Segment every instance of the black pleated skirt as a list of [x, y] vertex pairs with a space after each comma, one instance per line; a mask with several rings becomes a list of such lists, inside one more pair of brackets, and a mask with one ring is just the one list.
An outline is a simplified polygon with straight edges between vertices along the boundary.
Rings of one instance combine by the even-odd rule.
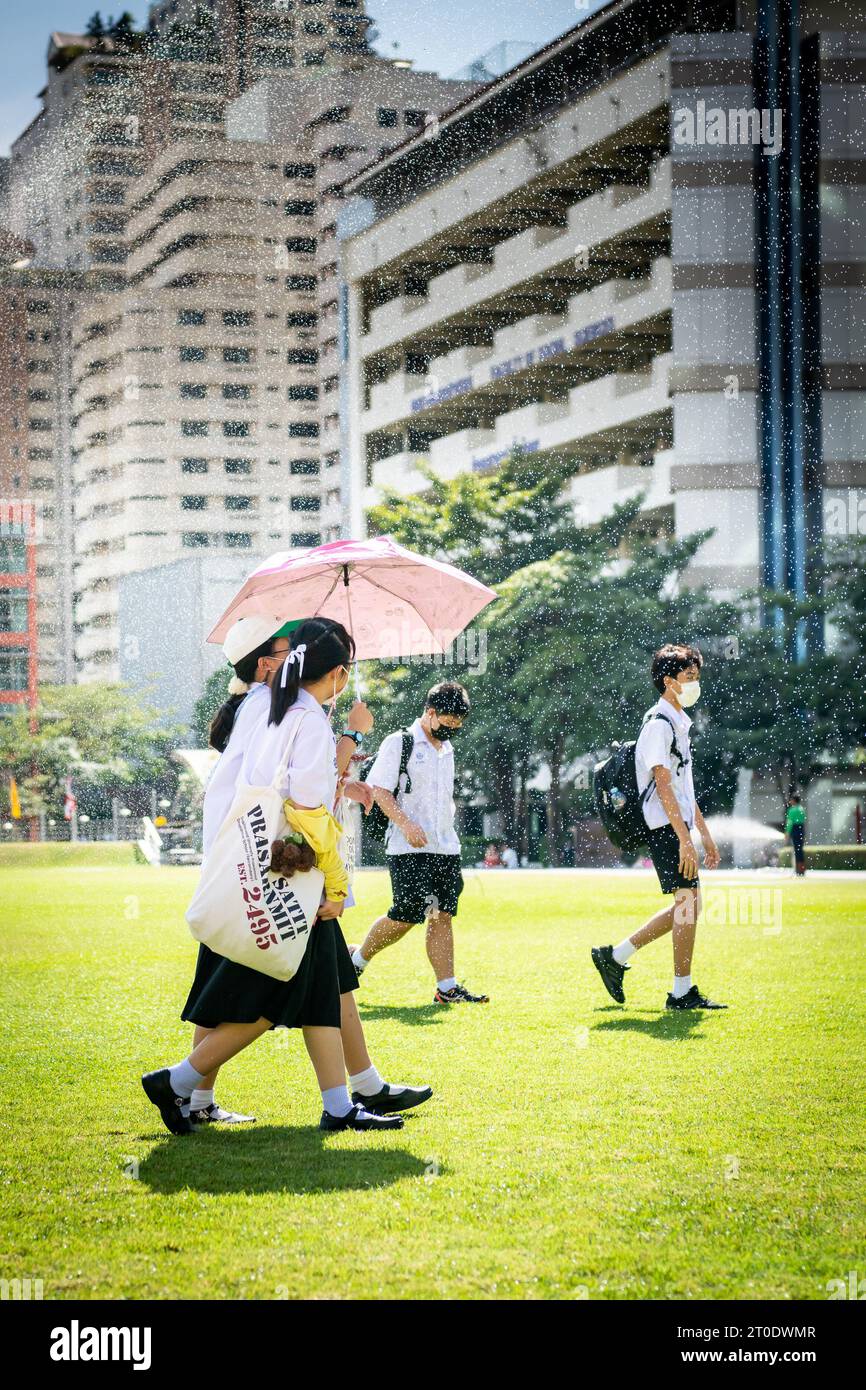
[[225, 959], [201, 943], [194, 980], [181, 1016], [184, 1020], [210, 1029], [227, 1022], [253, 1022], [265, 1017], [276, 1027], [322, 1026], [339, 1028], [341, 1024], [340, 994], [358, 988], [358, 979], [338, 919], [316, 920], [300, 969], [292, 979], [284, 982]]

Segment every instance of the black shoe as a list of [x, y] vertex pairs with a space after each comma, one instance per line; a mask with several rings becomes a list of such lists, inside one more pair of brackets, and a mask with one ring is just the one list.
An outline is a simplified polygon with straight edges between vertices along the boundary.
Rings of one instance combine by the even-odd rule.
[[141, 1082], [147, 1096], [158, 1109], [165, 1125], [173, 1134], [180, 1135], [192, 1133], [193, 1127], [189, 1119], [182, 1114], [182, 1107], [188, 1103], [188, 1099], [175, 1093], [170, 1083], [169, 1069], [165, 1068], [143, 1075]]
[[444, 991], [437, 987], [433, 1003], [447, 1005], [463, 1002], [480, 1003], [489, 1003], [489, 996], [483, 995], [474, 995], [462, 985], [458, 984], [450, 990]]
[[395, 1092], [385, 1083], [379, 1093], [372, 1096], [365, 1096], [358, 1092], [352, 1093], [352, 1102], [374, 1114], [382, 1115], [410, 1109], [422, 1104], [432, 1096], [432, 1087], [416, 1088], [407, 1087]]
[[227, 1111], [213, 1103], [205, 1108], [189, 1111], [189, 1120], [194, 1126], [215, 1123], [233, 1124], [252, 1123], [256, 1121], [256, 1116]]
[[667, 994], [666, 1008], [672, 1010], [706, 1009], [711, 1010], [719, 1010], [728, 1008], [726, 1004], [717, 1003], [700, 994], [697, 986], [693, 985], [686, 994], [676, 999], [672, 993]]
[[352, 1110], [342, 1117], [337, 1117], [323, 1110], [319, 1125], [320, 1130], [328, 1131], [359, 1130], [386, 1130], [401, 1129], [404, 1125], [403, 1117], [398, 1115], [384, 1116], [371, 1113], [359, 1104], [355, 1104]]
[[611, 945], [591, 948], [591, 958], [599, 973], [607, 991], [614, 1000], [621, 1004], [625, 1003], [625, 997], [623, 987], [624, 974], [630, 967], [618, 963], [613, 956], [613, 947]]

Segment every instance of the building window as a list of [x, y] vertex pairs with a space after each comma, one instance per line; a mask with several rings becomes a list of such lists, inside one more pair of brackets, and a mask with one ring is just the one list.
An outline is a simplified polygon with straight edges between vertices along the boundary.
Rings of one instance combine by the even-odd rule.
[[208, 472], [208, 462], [205, 458], [195, 457], [188, 457], [181, 460], [181, 464], [182, 472], [190, 474], [203, 474]]
[[209, 425], [207, 421], [199, 421], [183, 420], [181, 423], [181, 431], [184, 436], [191, 437], [203, 437], [208, 435]]
[[315, 365], [318, 361], [319, 355], [317, 350], [313, 349], [297, 349], [288, 349], [286, 356], [287, 364], [291, 365], [295, 364], [302, 365]]
[[225, 546], [232, 548], [242, 548], [247, 549], [252, 547], [252, 536], [248, 533], [241, 533], [231, 532], [225, 534]]
[[180, 397], [183, 399], [205, 399], [207, 395], [207, 386], [204, 384], [192, 383], [182, 383], [180, 387]]
[[290, 503], [290, 509], [295, 512], [316, 512], [320, 510], [320, 501], [319, 497], [305, 496], [292, 497]]
[[318, 546], [321, 542], [321, 537], [319, 532], [297, 532], [290, 535], [290, 543], [292, 547], [313, 547]]
[[249, 510], [252, 505], [252, 498], [249, 496], [233, 496], [229, 495], [224, 498], [225, 510]]
[[180, 362], [204, 362], [206, 359], [206, 349], [202, 347], [192, 346], [184, 346], [179, 349]]
[[284, 173], [286, 178], [294, 179], [305, 178], [313, 178], [315, 174], [315, 165], [304, 163], [287, 163], [284, 167]]
[[296, 476], [300, 475], [304, 476], [317, 475], [319, 472], [319, 464], [317, 460], [310, 458], [299, 458], [291, 461], [290, 466], [290, 473]]
[[291, 422], [288, 427], [289, 437], [310, 438], [318, 438], [319, 434], [319, 424], [311, 422]]
[[253, 325], [253, 313], [250, 311], [245, 311], [237, 309], [223, 311], [222, 320], [224, 325], [230, 327], [248, 327]]
[[289, 275], [286, 279], [286, 288], [290, 290], [309, 291], [314, 291], [317, 286], [317, 278], [313, 275]]
[[251, 387], [246, 385], [224, 384], [222, 387], [222, 395], [224, 399], [231, 400], [248, 400], [251, 396]]
[[247, 475], [252, 472], [252, 462], [248, 459], [227, 457], [223, 460], [226, 474], [242, 474]]
[[227, 437], [248, 437], [251, 431], [249, 423], [244, 421], [223, 421], [223, 434]]
[[284, 203], [286, 216], [312, 216], [315, 212], [315, 202], [307, 200], [288, 200]]
[[378, 125], [383, 128], [392, 128], [397, 126], [397, 113], [396, 109], [388, 108], [379, 108], [377, 112], [377, 117]]
[[182, 546], [190, 548], [198, 548], [207, 547], [209, 543], [209, 538], [207, 533], [197, 532], [186, 532], [182, 534]]
[[201, 310], [187, 308], [178, 310], [177, 321], [180, 326], [201, 326], [205, 324], [206, 320], [206, 316], [205, 311]]
[[289, 252], [314, 254], [317, 248], [317, 243], [316, 238], [306, 237], [291, 237], [286, 239], [285, 245]]
[[288, 328], [297, 327], [312, 328], [316, 326], [318, 321], [318, 313], [310, 311], [298, 311], [287, 314], [286, 323]]
[[303, 64], [306, 66], [320, 66], [324, 65], [325, 57], [325, 52], [323, 50], [305, 52], [303, 56]]
[[288, 387], [288, 400], [293, 401], [314, 401], [318, 399], [318, 387], [314, 385], [297, 385]]
[[205, 510], [207, 506], [207, 498], [202, 495], [188, 495], [181, 498], [181, 505], [183, 510]]
[[242, 347], [227, 347], [223, 349], [223, 362], [231, 364], [236, 364], [249, 363], [251, 360], [251, 349]]
[[427, 113], [425, 111], [414, 109], [406, 109], [404, 113], [404, 119], [407, 127], [413, 129], [424, 127]]

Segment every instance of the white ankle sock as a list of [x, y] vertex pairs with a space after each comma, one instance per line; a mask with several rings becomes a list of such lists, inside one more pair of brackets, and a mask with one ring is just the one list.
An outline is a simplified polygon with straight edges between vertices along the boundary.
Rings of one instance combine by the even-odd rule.
[[359, 1093], [366, 1097], [374, 1096], [381, 1091], [385, 1083], [375, 1066], [371, 1066], [360, 1073], [349, 1076], [349, 1089], [351, 1093]]
[[692, 986], [691, 974], [683, 977], [674, 976], [673, 989], [673, 996], [678, 999], [688, 993]]
[[363, 972], [369, 962], [365, 959], [361, 953], [360, 948], [357, 948], [352, 955], [352, 961], [358, 971]]
[[323, 1090], [321, 1094], [324, 1109], [331, 1115], [338, 1118], [342, 1118], [354, 1108], [345, 1085]]
[[625, 964], [638, 948], [627, 938], [613, 949], [612, 955], [614, 960], [621, 965]]
[[214, 1090], [194, 1089], [190, 1097], [190, 1105], [191, 1109], [196, 1110], [205, 1109], [214, 1103]]
[[183, 1061], [169, 1068], [169, 1077], [171, 1085], [176, 1094], [186, 1098], [190, 1097], [193, 1091], [202, 1079], [204, 1074], [199, 1073], [193, 1068], [188, 1059], [184, 1059]]
[[444, 992], [446, 992], [456, 987], [457, 982], [455, 977], [450, 977], [441, 980], [437, 980], [437, 987]]

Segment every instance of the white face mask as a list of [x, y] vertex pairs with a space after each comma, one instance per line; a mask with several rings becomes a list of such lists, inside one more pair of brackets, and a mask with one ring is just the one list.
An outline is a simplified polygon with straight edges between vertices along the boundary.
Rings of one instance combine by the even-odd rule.
[[683, 683], [680, 691], [677, 697], [680, 705], [684, 708], [688, 708], [694, 705], [700, 697], [701, 689], [699, 681], [695, 680]]

